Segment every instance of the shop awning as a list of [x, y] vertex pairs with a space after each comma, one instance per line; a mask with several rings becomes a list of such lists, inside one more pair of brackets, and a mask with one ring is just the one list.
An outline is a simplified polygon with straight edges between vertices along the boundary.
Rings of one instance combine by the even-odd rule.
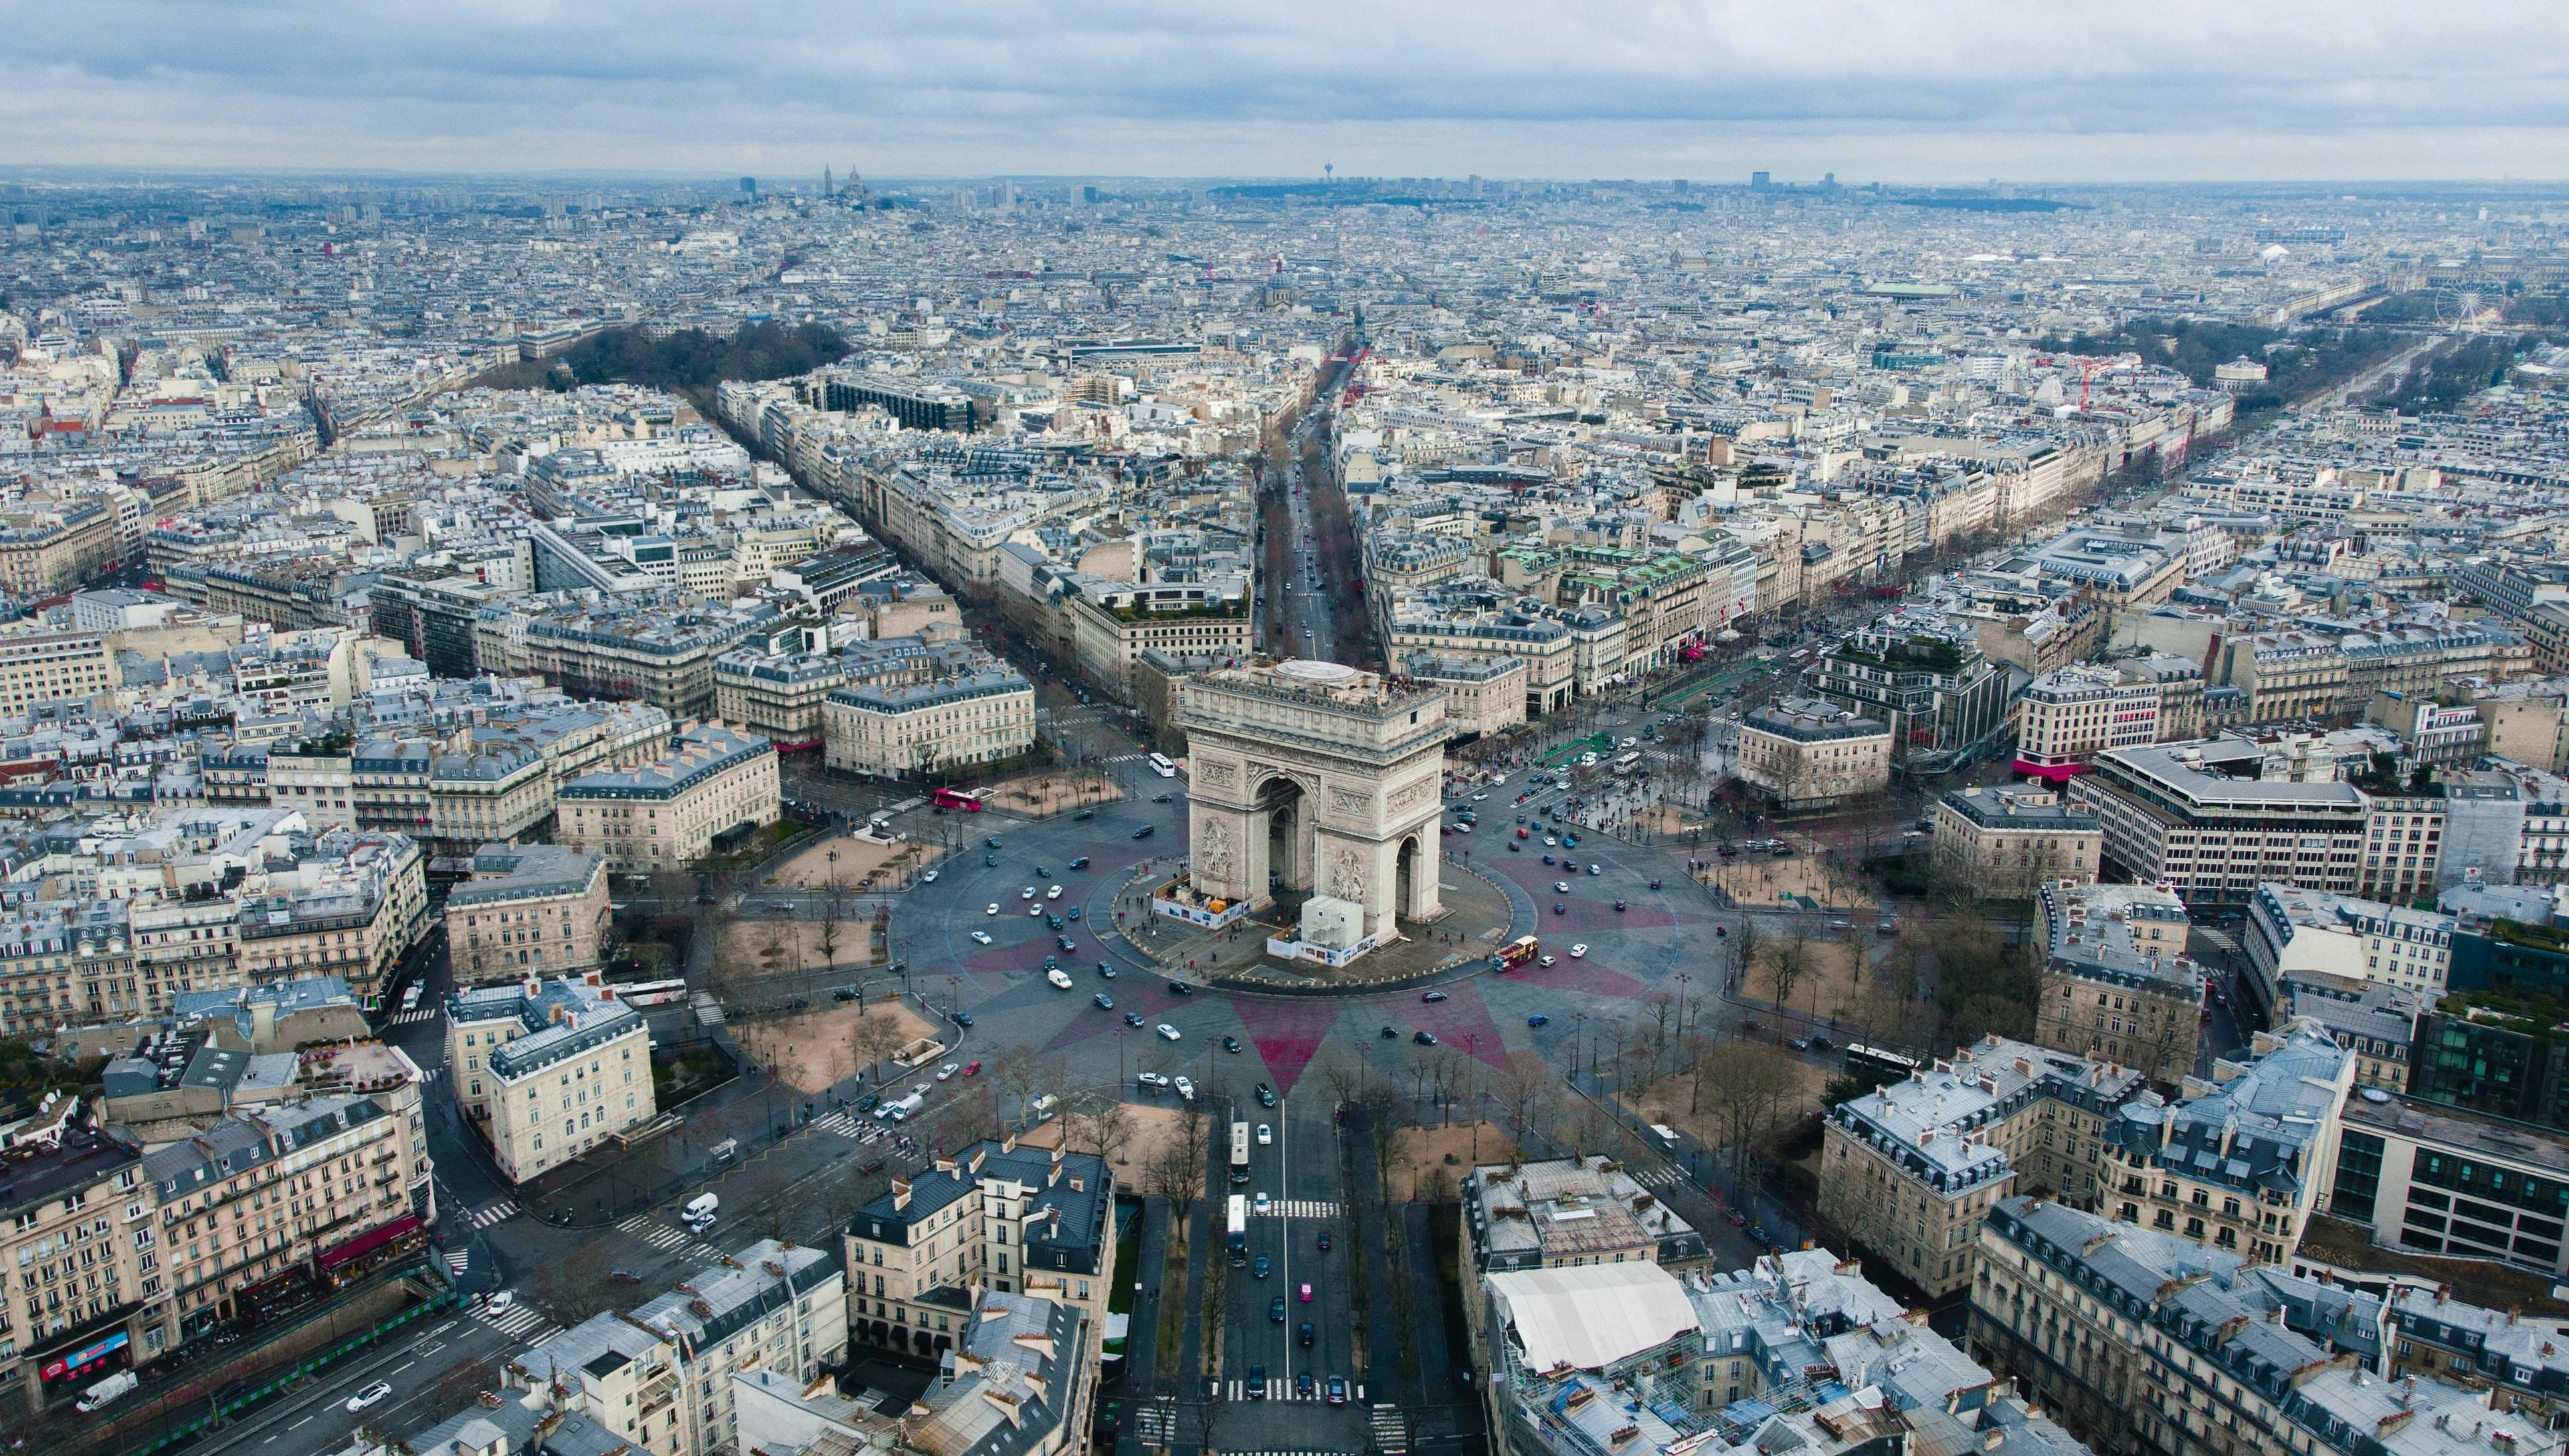
[[321, 1253], [316, 1266], [325, 1272], [380, 1248], [421, 1227], [422, 1219], [413, 1214], [357, 1236]]

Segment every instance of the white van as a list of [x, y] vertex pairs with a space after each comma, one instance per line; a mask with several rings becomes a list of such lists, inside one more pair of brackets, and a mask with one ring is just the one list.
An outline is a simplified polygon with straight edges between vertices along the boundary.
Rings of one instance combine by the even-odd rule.
[[139, 1376], [132, 1369], [115, 1373], [88, 1387], [76, 1403], [76, 1409], [84, 1413], [100, 1409], [135, 1389], [139, 1383]]
[[684, 1206], [681, 1212], [682, 1219], [692, 1231], [700, 1234], [714, 1223], [719, 1210], [719, 1200], [716, 1194], [709, 1192], [698, 1195]]

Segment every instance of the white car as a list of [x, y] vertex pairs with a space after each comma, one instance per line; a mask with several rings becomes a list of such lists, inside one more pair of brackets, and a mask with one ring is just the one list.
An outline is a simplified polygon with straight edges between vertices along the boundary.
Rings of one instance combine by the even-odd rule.
[[1571, 958], [1584, 958], [1588, 951], [1588, 946], [1585, 942], [1573, 943], [1569, 951]]
[[951, 1079], [959, 1070], [959, 1064], [950, 1062], [940, 1066], [935, 1075], [935, 1080], [940, 1082]]
[[1195, 1096], [1195, 1086], [1188, 1077], [1182, 1075], [1174, 1078], [1174, 1086], [1183, 1099], [1193, 1100]]
[[985, 931], [976, 930], [970, 933], [970, 938], [982, 945], [988, 945], [992, 943], [992, 937]]
[[1485, 801], [1488, 797], [1487, 792], [1475, 792], [1470, 797], [1472, 802], [1476, 803]]
[[922, 872], [921, 883], [933, 883], [937, 880], [939, 872], [934, 870]]
[[1257, 1128], [1257, 1141], [1259, 1145], [1264, 1146], [1272, 1145], [1273, 1141], [1272, 1127], [1267, 1124], [1259, 1124]]
[[1021, 890], [1021, 901], [1030, 901], [1035, 898], [1036, 892], [1034, 888], [1027, 887]]
[[1557, 894], [1567, 894], [1570, 888], [1566, 881], [1557, 881], [1554, 888]]
[[1553, 966], [1556, 962], [1556, 958], [1549, 954], [1544, 954], [1539, 957], [1539, 965], [1546, 967]]
[[1062, 887], [1058, 885], [1053, 885], [1047, 888], [1044, 898], [1047, 901], [1056, 901], [1061, 897]]
[[985, 914], [990, 915], [996, 915], [999, 911], [1000, 908], [997, 903], [991, 903], [986, 906]]
[[1155, 1089], [1168, 1086], [1171, 1080], [1167, 1075], [1150, 1071], [1144, 1071], [1137, 1074], [1137, 1082], [1141, 1085]]
[[393, 1389], [390, 1383], [379, 1380], [367, 1386], [347, 1399], [344, 1404], [344, 1410], [352, 1412], [365, 1410], [390, 1395]]
[[1181, 1032], [1170, 1023], [1162, 1022], [1155, 1027], [1157, 1034], [1166, 1040], [1173, 1042], [1181, 1039]]
[[484, 1309], [492, 1311], [505, 1310], [515, 1305], [515, 1291], [503, 1289], [494, 1292], [487, 1297], [484, 1303]]
[[1557, 846], [1558, 842], [1557, 838], [1550, 835], [1544, 837], [1543, 843], [1547, 847], [1552, 847]]
[[1263, 1216], [1271, 1212], [1272, 1204], [1270, 1195], [1263, 1191], [1255, 1194], [1254, 1209], [1256, 1213]]
[[1031, 916], [1040, 916], [1045, 913], [1043, 907], [1040, 903], [1029, 906], [1027, 913]]
[[1589, 867], [1588, 872], [1591, 876], [1597, 876], [1602, 874], [1602, 865], [1592, 863]]

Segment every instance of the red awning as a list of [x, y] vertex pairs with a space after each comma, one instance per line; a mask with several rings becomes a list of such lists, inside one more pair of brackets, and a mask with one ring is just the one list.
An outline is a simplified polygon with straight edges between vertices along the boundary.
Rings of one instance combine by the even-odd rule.
[[413, 1214], [348, 1240], [320, 1254], [316, 1264], [320, 1270], [327, 1271], [382, 1247], [422, 1226], [421, 1218]]

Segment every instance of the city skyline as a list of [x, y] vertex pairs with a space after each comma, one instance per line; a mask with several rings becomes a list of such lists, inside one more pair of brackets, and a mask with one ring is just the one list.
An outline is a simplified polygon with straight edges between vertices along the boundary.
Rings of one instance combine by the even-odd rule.
[[420, 17], [378, 5], [196, 9], [154, 0], [113, 0], [82, 27], [47, 26], [30, 5], [0, 5], [20, 65], [1, 108], [24, 164], [51, 167], [426, 174], [800, 174], [830, 159], [872, 175], [1230, 176], [1378, 175], [1742, 179], [1751, 171], [1920, 184], [2002, 177], [2061, 182], [2569, 178], [2569, 90], [2549, 71], [2569, 18], [2529, 4], [2267, 6], [2250, 14], [2199, 3], [2085, 14], [2014, 4], [1745, 3], [1621, 15], [1412, 3], [1369, 10], [1359, 32], [1330, 17], [1242, 16], [1144, 2], [1073, 16], [1002, 4], [961, 19], [858, 8], [834, 25], [776, 8], [475, 4]]

